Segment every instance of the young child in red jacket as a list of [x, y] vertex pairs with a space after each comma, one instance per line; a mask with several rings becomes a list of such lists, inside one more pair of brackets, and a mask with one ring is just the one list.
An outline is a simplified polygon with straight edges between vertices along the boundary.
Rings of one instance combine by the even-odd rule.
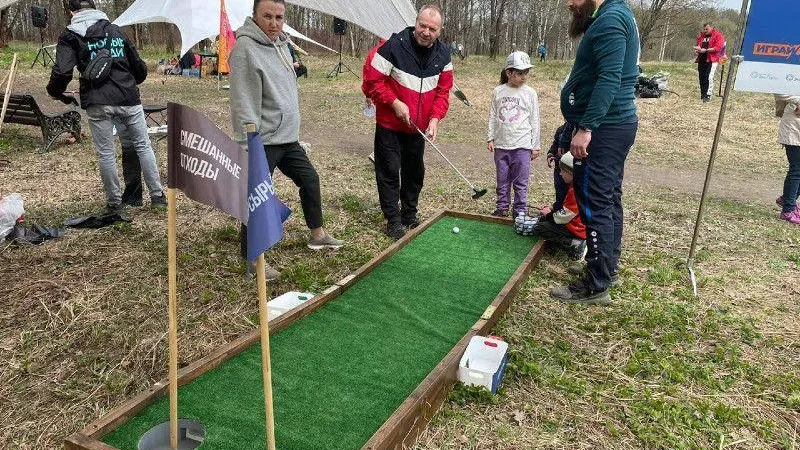
[[551, 206], [545, 206], [540, 211], [541, 216], [533, 230], [534, 234], [547, 241], [569, 251], [573, 259], [577, 261], [582, 260], [587, 253], [585, 227], [580, 218], [576, 199], [573, 188], [573, 155], [568, 151], [561, 158], [559, 163], [560, 175], [565, 183], [569, 186], [560, 209], [554, 211]]

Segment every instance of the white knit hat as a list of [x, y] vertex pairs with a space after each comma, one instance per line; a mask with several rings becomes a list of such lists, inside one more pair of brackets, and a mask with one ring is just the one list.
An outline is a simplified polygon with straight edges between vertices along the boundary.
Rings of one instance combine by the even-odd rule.
[[573, 166], [574, 158], [570, 151], [568, 151], [561, 157], [560, 162], [560, 168], [564, 169], [570, 172], [573, 172], [574, 167]]
[[531, 63], [530, 58], [528, 54], [522, 51], [515, 51], [508, 55], [506, 62], [506, 70], [511, 68], [519, 70], [525, 70], [529, 69], [534, 66]]

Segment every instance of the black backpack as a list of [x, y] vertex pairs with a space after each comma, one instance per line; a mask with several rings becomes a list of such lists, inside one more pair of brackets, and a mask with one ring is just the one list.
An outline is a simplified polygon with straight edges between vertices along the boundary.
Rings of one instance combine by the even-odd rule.
[[662, 91], [659, 86], [658, 82], [650, 78], [640, 75], [637, 81], [635, 88], [635, 93], [637, 97], [642, 98], [658, 98], [662, 95]]
[[94, 57], [90, 61], [80, 76], [88, 81], [93, 85], [99, 85], [105, 82], [110, 75], [113, 63], [113, 59], [108, 49], [102, 48], [97, 51]]

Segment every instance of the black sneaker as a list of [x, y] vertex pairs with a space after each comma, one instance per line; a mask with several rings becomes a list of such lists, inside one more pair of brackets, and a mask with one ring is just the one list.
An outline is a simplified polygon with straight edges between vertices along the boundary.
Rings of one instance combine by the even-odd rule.
[[135, 207], [139, 207], [143, 206], [143, 201], [142, 188], [140, 183], [135, 185], [133, 183], [129, 184], [126, 184], [122, 197], [121, 203], [130, 206]]
[[498, 208], [499, 209], [495, 209], [491, 214], [491, 216], [500, 217], [508, 217], [508, 212], [507, 210], [503, 210]]
[[402, 225], [409, 229], [413, 229], [419, 226], [420, 225], [420, 221], [418, 217], [414, 215], [414, 217], [408, 220], [401, 220], [401, 225]]
[[587, 288], [586, 284], [583, 280], [579, 279], [565, 286], [561, 286], [551, 289], [550, 296], [564, 303], [596, 304], [601, 305], [607, 305], [613, 303], [607, 289], [600, 291], [592, 291]]
[[127, 217], [125, 213], [125, 204], [107, 204], [104, 213], [104, 215], [108, 216], [116, 214], [124, 220], [127, 220]]
[[163, 210], [167, 208], [167, 200], [165, 194], [162, 192], [163, 193], [159, 196], [152, 196], [151, 199], [151, 206], [154, 208], [158, 209]]
[[[579, 262], [569, 265], [566, 272], [569, 274], [578, 277], [584, 277], [586, 274], [586, 268], [585, 263]], [[611, 273], [611, 286], [614, 287], [619, 286], [622, 282], [620, 275], [618, 270]]]
[[387, 225], [387, 235], [393, 239], [398, 240], [403, 237], [406, 233], [406, 228], [402, 224], [398, 223], [391, 223]]

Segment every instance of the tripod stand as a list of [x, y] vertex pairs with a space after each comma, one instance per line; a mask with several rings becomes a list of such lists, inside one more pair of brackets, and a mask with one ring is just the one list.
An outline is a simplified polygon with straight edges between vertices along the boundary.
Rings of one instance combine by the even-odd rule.
[[55, 63], [54, 59], [50, 53], [48, 48], [52, 46], [44, 46], [43, 28], [40, 28], [40, 48], [33, 63], [32, 62], [31, 69], [38, 63], [41, 56], [41, 63], [43, 67], [47, 67], [49, 63], [50, 65]]
[[360, 79], [360, 76], [358, 75], [345, 64], [342, 61], [342, 34], [339, 34], [339, 61], [334, 67], [327, 75], [326, 77], [338, 76], [339, 74], [344, 73], [344, 68], [355, 76]]

